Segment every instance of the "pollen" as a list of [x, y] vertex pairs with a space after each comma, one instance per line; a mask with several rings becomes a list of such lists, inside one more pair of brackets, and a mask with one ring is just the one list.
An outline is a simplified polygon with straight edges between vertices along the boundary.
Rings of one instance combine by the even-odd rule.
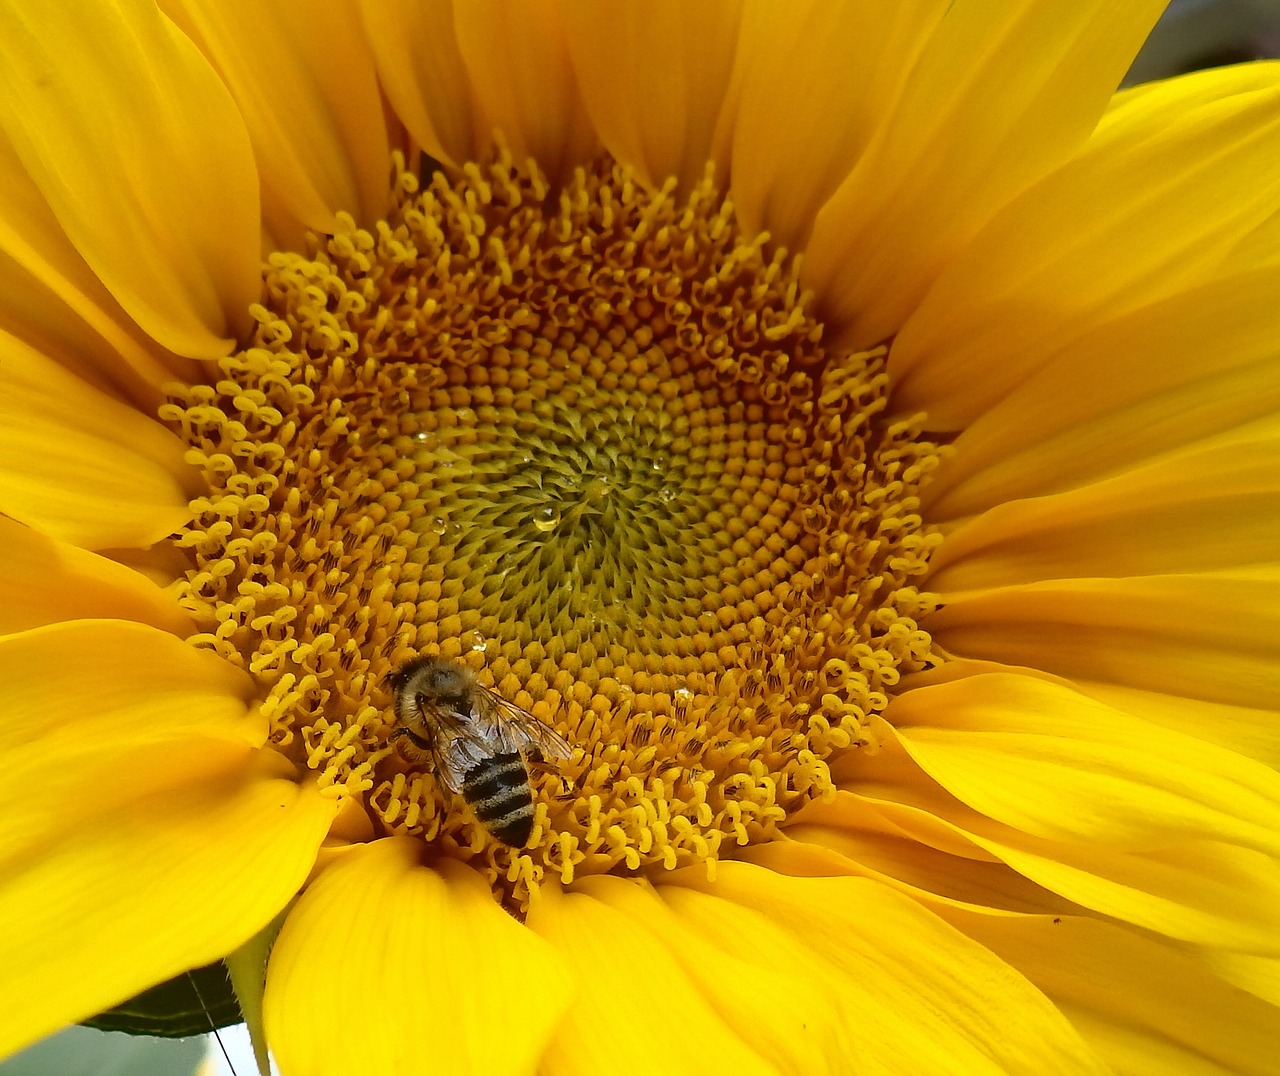
[[[375, 833], [415, 835], [435, 854], [469, 861], [517, 912], [544, 880], [715, 864], [746, 845], [775, 838], [796, 808], [835, 793], [829, 765], [845, 753], [874, 749], [874, 721], [902, 676], [936, 660], [918, 621], [935, 603], [916, 586], [939, 539], [920, 519], [917, 494], [941, 455], [913, 419], [886, 419], [885, 348], [856, 353], [827, 350], [796, 260], [761, 236], [743, 237], [711, 171], [692, 192], [646, 188], [623, 166], [605, 157], [557, 190], [499, 147], [486, 164], [420, 177], [395, 159], [393, 211], [367, 230], [341, 215], [334, 235], [312, 236], [308, 250], [269, 256], [252, 338], [204, 384], [172, 385], [161, 416], [183, 435], [208, 487], [177, 543], [191, 559], [180, 597], [200, 625], [194, 644], [214, 650], [258, 678], [273, 745], [313, 773], [329, 794], [363, 807]], [[574, 746], [573, 758], [547, 765], [530, 758], [536, 818], [526, 847], [513, 850], [491, 836], [462, 800], [388, 746], [395, 719], [386, 677], [416, 655], [441, 655], [470, 665], [481, 683], [552, 727]]]

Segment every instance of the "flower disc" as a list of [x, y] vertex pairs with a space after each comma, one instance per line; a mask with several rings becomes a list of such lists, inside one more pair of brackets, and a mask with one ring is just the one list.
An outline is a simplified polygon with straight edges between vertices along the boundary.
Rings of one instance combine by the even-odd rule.
[[[833, 792], [828, 763], [836, 753], [872, 746], [870, 723], [901, 675], [930, 663], [930, 639], [916, 624], [932, 602], [913, 587], [938, 539], [920, 521], [916, 493], [939, 457], [912, 421], [885, 422], [884, 352], [829, 353], [785, 251], [767, 252], [767, 237], [744, 240], [710, 175], [684, 199], [643, 187], [608, 157], [555, 193], [536, 170], [499, 153], [451, 180], [438, 171], [423, 185], [396, 160], [396, 208], [370, 232], [344, 221], [307, 254], [272, 255], [250, 345], [224, 361], [216, 384], [175, 387], [163, 415], [184, 433], [210, 487], [181, 543], [197, 558], [183, 597], [204, 628], [199, 641], [251, 670], [267, 687], [273, 742], [316, 771], [333, 794], [358, 799], [381, 831], [418, 835], [440, 854], [469, 859], [516, 908], [549, 869], [557, 876], [714, 862], [737, 846], [768, 839], [794, 808]], [[558, 730], [576, 749], [568, 762], [533, 765], [535, 829], [523, 850], [497, 842], [462, 801], [391, 751], [388, 673], [419, 653], [454, 658], [476, 669], [480, 682]]]

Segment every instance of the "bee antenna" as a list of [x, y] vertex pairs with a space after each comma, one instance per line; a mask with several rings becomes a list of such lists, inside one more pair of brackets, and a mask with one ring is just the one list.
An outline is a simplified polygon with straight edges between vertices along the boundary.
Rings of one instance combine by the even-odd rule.
[[209, 1009], [208, 1005], [202, 995], [195, 977], [189, 969], [186, 975], [194, 991], [217, 1042], [225, 1061], [233, 1076], [236, 1076], [235, 1067], [220, 1036], [220, 1031], [215, 1022]]

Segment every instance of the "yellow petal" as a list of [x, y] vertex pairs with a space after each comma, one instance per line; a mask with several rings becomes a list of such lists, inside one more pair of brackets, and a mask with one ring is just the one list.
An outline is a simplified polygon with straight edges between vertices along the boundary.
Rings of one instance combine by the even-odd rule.
[[[954, 454], [945, 461], [923, 496], [930, 518], [939, 521], [970, 515], [1013, 498], [1043, 495], [1112, 476], [1280, 410], [1280, 376], [1276, 360], [1280, 330], [1280, 268], [1270, 267], [1228, 276], [1112, 319], [1044, 361], [1043, 367], [976, 416], [956, 440]], [[976, 408], [989, 406], [977, 397], [986, 390], [960, 389]]]
[[[645, 183], [655, 187], [673, 175], [685, 191], [702, 178], [707, 162], [712, 159], [712, 139], [729, 84], [741, 11], [739, 1], [692, 5], [678, 0], [600, 4], [591, 0], [574, 0], [566, 9], [566, 29], [574, 66], [585, 103], [605, 148], [617, 159], [629, 163]], [[717, 159], [716, 176], [723, 184], [728, 160]]]
[[492, 133], [479, 129], [470, 82], [455, 31], [453, 6], [449, 3], [426, 5], [417, 0], [361, 0], [365, 29], [376, 61], [379, 79], [396, 114], [419, 146], [433, 157], [456, 167], [482, 154]]
[[140, 625], [97, 621], [58, 625], [0, 638], [0, 747], [6, 760], [6, 778], [0, 788], [0, 917], [7, 927], [0, 939], [0, 1002], [7, 1016], [0, 1024], [0, 1055], [126, 999], [149, 985], [219, 957], [252, 936], [304, 882], [333, 812], [332, 802], [291, 780], [292, 766], [251, 746], [266, 732], [261, 721], [245, 712], [249, 679], [209, 653], [198, 652], [172, 636]]
[[571, 984], [553, 950], [496, 904], [488, 885], [468, 867], [446, 859], [434, 870], [420, 865], [420, 841], [392, 838], [352, 848], [309, 887], [287, 918], [270, 958], [264, 1008], [267, 1037], [284, 1073], [324, 1074], [437, 1072], [483, 1076], [531, 1072], [570, 994]]
[[1018, 830], [1048, 838], [1137, 850], [1158, 849], [1196, 840], [1215, 840], [1279, 854], [1280, 776], [1265, 766], [1195, 738], [1148, 725], [1059, 685], [1012, 674], [985, 674], [906, 692], [893, 699], [885, 715], [910, 755], [950, 793], [982, 813]]
[[1279, 683], [1274, 642], [1280, 635], [1280, 610], [1274, 569], [1246, 568], [1197, 575], [1051, 581], [988, 592], [950, 604], [922, 621], [946, 652], [957, 657], [991, 660], [1041, 670], [1070, 679], [1109, 683], [1246, 707], [1275, 708]]
[[1226, 952], [1216, 949], [1193, 949], [1189, 951], [1194, 959], [1210, 968], [1223, 979], [1280, 1009], [1280, 957], [1263, 957], [1246, 954]]
[[1240, 706], [1176, 696], [1162, 690], [1143, 690], [1082, 680], [1077, 680], [1075, 687], [1113, 708], [1168, 728], [1200, 738], [1256, 760], [1276, 770], [1280, 770], [1280, 724], [1275, 721], [1274, 710]]
[[62, 0], [21, 3], [11, 0], [0, 6], [0, 123], [73, 244], [125, 310], [156, 340], [182, 356], [211, 357], [226, 353], [234, 335], [247, 325], [248, 305], [259, 291], [257, 179], [248, 139], [230, 95], [194, 45], [153, 7], [142, 0], [123, 0], [119, 5], [83, 4]]
[[1118, 1072], [1182, 1075], [1196, 1071], [1267, 1075], [1274, 1071], [1276, 1042], [1280, 1042], [1280, 1009], [1218, 979], [1204, 964], [1120, 925], [1088, 918], [1063, 916], [994, 916], [969, 913], [943, 913], [950, 922], [1018, 968], [1061, 1008], [1089, 1043]]
[[[628, 890], [640, 891], [640, 881], [593, 877], [581, 893], [545, 892], [530, 908], [527, 925], [557, 949], [585, 986], [562, 1020], [544, 1058], [542, 1070], [560, 1076], [593, 1076], [606, 1072], [714, 1072], [762, 1074], [777, 1072], [767, 1058], [795, 1050], [797, 1045], [768, 1043], [784, 1030], [801, 1032], [785, 994], [779, 996], [773, 1036], [764, 1028], [748, 1038], [724, 1018], [730, 1000], [752, 991], [744, 976], [752, 971], [747, 960], [738, 962], [739, 986], [724, 981], [722, 999], [707, 991], [689, 973], [680, 946], [687, 929], [660, 908], [637, 915], [625, 899]], [[822, 1057], [834, 1049], [828, 1026], [797, 1044]], [[648, 1019], [640, 1007], [647, 998], [661, 998], [662, 1019]], [[812, 994], [812, 988], [783, 973], [776, 982], [800, 989], [797, 1002]], [[706, 958], [729, 964], [727, 956], [704, 944], [696, 948]], [[784, 952], [778, 962], [785, 965], [795, 963]], [[766, 1040], [759, 1052], [752, 1046], [760, 1037]], [[757, 1015], [764, 1015], [758, 1002], [751, 1006]]]
[[370, 225], [384, 215], [388, 197], [389, 146], [372, 54], [355, 4], [266, 5], [248, 0], [212, 5], [186, 0], [167, 0], [161, 5], [197, 43], [214, 64], [235, 99], [253, 145], [262, 187], [264, 223], [288, 249], [300, 249], [304, 231], [333, 232], [335, 210], [351, 212], [360, 224]]
[[1012, 673], [1070, 687], [1125, 715], [1211, 743], [1260, 762], [1274, 770], [1280, 770], [1280, 727], [1274, 720], [1274, 710], [1244, 707], [1173, 695], [1163, 690], [1145, 690], [1081, 679], [1067, 680], [1041, 671], [989, 661], [951, 660], [924, 672], [904, 677], [899, 686], [899, 692], [987, 673]]
[[1132, 123], [1144, 123], [1150, 136], [1158, 137], [1162, 127], [1184, 115], [1188, 110], [1238, 95], [1275, 86], [1276, 76], [1275, 64], [1262, 62], [1212, 67], [1165, 79], [1130, 86], [1114, 94], [1092, 137], [1132, 138]]
[[1239, 949], [1272, 956], [1280, 955], [1280, 875], [1275, 860], [1250, 851], [1218, 845], [1197, 844], [1156, 854], [1119, 853], [1023, 839], [1008, 842], [978, 839], [1016, 870], [1067, 898], [1099, 913], [1172, 938], [1211, 948]]
[[152, 419], [86, 385], [58, 364], [11, 338], [0, 338], [0, 511], [69, 543], [95, 549], [148, 545], [175, 531], [189, 519], [188, 501], [194, 494], [193, 473], [183, 461], [185, 448], [179, 440]]
[[516, 159], [534, 158], [552, 181], [565, 179], [573, 168], [589, 161], [597, 153], [598, 141], [575, 78], [564, 24], [564, 14], [559, 4], [514, 4], [480, 0], [454, 0], [454, 17], [458, 43], [474, 95], [477, 136], [486, 142], [499, 130]]
[[141, 574], [111, 560], [58, 541], [13, 520], [0, 516], [0, 546], [5, 552], [0, 561], [0, 634], [7, 634], [60, 621], [87, 618], [108, 618], [137, 621], [181, 637], [194, 630], [190, 619], [169, 594]]
[[911, 71], [903, 91], [850, 175], [818, 215], [808, 247], [806, 268], [822, 301], [823, 312], [845, 342], [872, 345], [896, 331], [942, 267], [1002, 205], [1067, 158], [1091, 131], [1140, 43], [1164, 6], [1163, 0], [1116, 4], [1101, 0], [1052, 3], [951, 4]]
[[[1276, 86], [1277, 66], [1266, 61], [1206, 69], [1158, 82], [1132, 87], [1116, 94], [1095, 135], [1104, 135], [1111, 124], [1116, 123], [1121, 138], [1128, 137], [1127, 128], [1139, 110], [1161, 110], [1171, 121], [1189, 110], [1209, 102]], [[1231, 246], [1221, 263], [1219, 276], [1227, 277], [1276, 262], [1280, 247], [1280, 212], [1273, 212]], [[1145, 126], [1157, 138], [1164, 126], [1156, 117], [1149, 117]]]
[[[842, 791], [834, 804], [812, 803], [786, 832], [796, 843], [758, 845], [744, 851], [750, 861], [810, 876], [861, 874], [882, 879], [916, 898], [966, 935], [988, 947], [1047, 994], [1098, 1053], [1122, 1071], [1120, 1042], [1132, 1042], [1140, 1058], [1168, 1055], [1173, 1065], [1168, 1071], [1182, 1074], [1197, 1055], [1212, 1058], [1230, 1072], [1268, 1071], [1240, 1058], [1271, 1059], [1261, 1045], [1276, 1034], [1280, 997], [1280, 960], [1226, 952], [1216, 948], [1179, 951], [1173, 946], [1092, 917], [1081, 908], [1012, 873], [1004, 864], [946, 855], [900, 835], [864, 798]], [[1214, 1016], [1200, 1018], [1202, 1006]]]
[[143, 403], [152, 411], [160, 401], [159, 387], [176, 375], [194, 375], [197, 365], [163, 350], [131, 321], [73, 245], [6, 138], [0, 137], [0, 246], [0, 276], [6, 283], [0, 298], [0, 329], [51, 357], [105, 391]]
[[[949, 533], [930, 563], [929, 588], [950, 602], [974, 592], [1047, 579], [1208, 572], [1227, 566], [1263, 563], [1275, 557], [1280, 541], [1280, 431], [1276, 435], [1212, 439], [1166, 455], [1102, 481], [1066, 492], [1003, 502]], [[1187, 412], [1171, 409], [1182, 419]]]
[[935, 847], [963, 851], [973, 843], [1041, 886], [1085, 908], [1191, 944], [1274, 955], [1280, 950], [1280, 867], [1274, 857], [1220, 842], [1197, 840], [1152, 850], [1134, 851], [1087, 843], [1048, 840], [1007, 826], [977, 812], [943, 790], [912, 764], [899, 745], [889, 740], [875, 757], [862, 756], [842, 769], [841, 783], [868, 796], [887, 822], [909, 837]]
[[178, 579], [184, 577], [191, 565], [186, 551], [166, 539], [148, 547], [135, 547], [98, 550], [106, 557], [133, 570], [163, 588], [168, 588]]
[[[790, 842], [786, 854], [792, 865], [806, 855], [815, 863], [824, 860], [824, 869], [804, 872], [816, 874], [856, 874], [876, 878], [936, 910], [952, 906], [1026, 913], [1070, 914], [1083, 910], [1013, 871], [996, 857], [968, 841], [957, 848], [941, 849], [907, 837], [889, 823], [870, 800], [842, 789], [831, 803], [814, 801], [788, 820], [785, 832]], [[747, 860], [769, 867], [778, 853], [773, 843], [742, 850]]]
[[678, 874], [680, 885], [662, 885], [658, 891], [684, 923], [726, 951], [740, 951], [745, 938], [761, 959], [805, 967], [824, 988], [833, 1019], [852, 1032], [851, 1049], [835, 1058], [833, 1072], [1101, 1072], [1101, 1066], [1054, 1006], [1015, 970], [907, 896], [870, 879], [854, 877], [810, 877], [785, 875], [789, 845], [776, 845], [775, 869], [736, 863], [721, 864], [716, 882], [708, 883], [702, 870]]
[[954, 429], [965, 425], [1070, 342], [1124, 313], [1198, 287], [1216, 277], [1228, 252], [1275, 210], [1280, 189], [1280, 63], [1272, 85], [1188, 110], [1171, 124], [1154, 93], [1142, 99], [1152, 104], [1118, 120], [1072, 160], [1010, 204], [958, 255], [924, 297], [895, 340], [890, 370], [898, 379], [894, 406], [905, 411], [929, 410], [931, 428]]
[[891, 121], [892, 109], [946, 7], [930, 0], [875, 0], [853, 4], [832, 4], [823, 0], [795, 0], [786, 4], [754, 4], [747, 8], [741, 33], [737, 78], [742, 89], [733, 102], [731, 179], [734, 207], [745, 235], [766, 231], [792, 251], [804, 250], [816, 214], [846, 178], [882, 125]]
[[[29, 781], [28, 790], [40, 788], [40, 796], [21, 797], [4, 812], [7, 834], [16, 847], [29, 840], [26, 826], [15, 823], [19, 816], [36, 828], [67, 827], [113, 804], [127, 804], [135, 795], [135, 783], [178, 784], [178, 777], [145, 772], [135, 765], [113, 777], [126, 753], [163, 763], [166, 751], [200, 737], [205, 743], [218, 738], [236, 749], [261, 747], [266, 737], [266, 721], [246, 710], [255, 687], [247, 675], [211, 653], [197, 650], [173, 636], [143, 624], [103, 619], [64, 622], [0, 637], [0, 671], [6, 719], [0, 726], [0, 745], [9, 760], [8, 774]], [[87, 798], [74, 792], [92, 782], [89, 777], [101, 778], [102, 786]]]

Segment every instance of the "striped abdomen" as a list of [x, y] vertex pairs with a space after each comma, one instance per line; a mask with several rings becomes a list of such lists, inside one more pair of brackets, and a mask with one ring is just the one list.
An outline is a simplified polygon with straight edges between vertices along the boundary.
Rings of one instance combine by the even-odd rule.
[[463, 779], [462, 793], [478, 819], [494, 837], [512, 847], [522, 848], [531, 834], [534, 813], [533, 798], [526, 764], [518, 752], [498, 754], [469, 770]]

